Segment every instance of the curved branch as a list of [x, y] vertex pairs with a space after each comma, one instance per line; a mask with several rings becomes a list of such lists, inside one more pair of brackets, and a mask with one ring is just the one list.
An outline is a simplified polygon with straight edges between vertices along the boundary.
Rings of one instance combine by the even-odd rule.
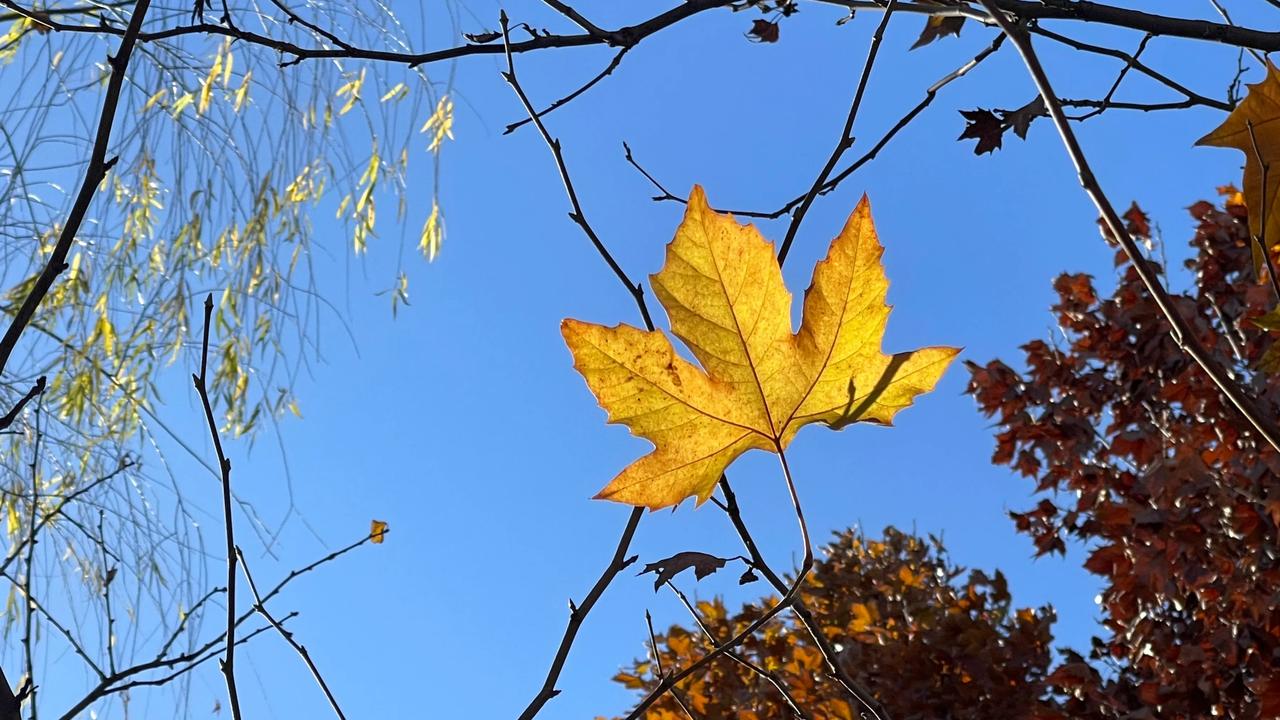
[[1076, 168], [1080, 184], [1099, 212], [1109, 232], [1119, 242], [1143, 284], [1170, 325], [1170, 333], [1174, 340], [1199, 366], [1242, 415], [1249, 425], [1280, 453], [1280, 429], [1259, 408], [1201, 343], [1190, 325], [1174, 305], [1173, 300], [1125, 227], [1120, 217], [1106, 196], [1093, 172], [1033, 47], [1026, 29], [1016, 24], [998, 9], [1006, 0], [978, 0], [993, 14], [1003, 31], [1016, 46], [1045, 104], [1067, 152]]

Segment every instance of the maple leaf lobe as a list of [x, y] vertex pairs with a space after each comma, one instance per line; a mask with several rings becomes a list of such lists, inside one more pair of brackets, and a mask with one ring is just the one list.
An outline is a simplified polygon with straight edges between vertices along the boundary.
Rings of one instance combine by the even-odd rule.
[[[1266, 77], [1260, 83], [1248, 85], [1248, 93], [1220, 126], [1196, 141], [1196, 146], [1209, 146], [1238, 149], [1245, 154], [1245, 171], [1243, 181], [1243, 201], [1252, 210], [1248, 213], [1250, 234], [1263, 238], [1272, 251], [1280, 240], [1280, 172], [1268, 172], [1264, 188], [1263, 175], [1264, 164], [1274, 169], [1280, 162], [1280, 69], [1268, 61]], [[1252, 249], [1255, 273], [1259, 275], [1266, 263], [1255, 243]], [[1263, 213], [1258, 203], [1266, 204], [1266, 227], [1262, 223]]]

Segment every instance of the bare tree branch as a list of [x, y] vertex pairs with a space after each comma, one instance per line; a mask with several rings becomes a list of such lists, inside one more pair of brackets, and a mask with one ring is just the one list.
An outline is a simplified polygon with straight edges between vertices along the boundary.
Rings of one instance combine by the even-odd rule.
[[[795, 717], [806, 720], [810, 717], [802, 708], [781, 679], [774, 673], [763, 668], [734, 651], [726, 651], [726, 657], [764, 679], [777, 690]], [[704, 622], [697, 609], [686, 596], [669, 578], [665, 584], [677, 597], [690, 614], [696, 624], [714, 648], [720, 647], [721, 643], [719, 639]], [[651, 643], [652, 641], [652, 627], [650, 623]]]
[[843, 155], [854, 143], [853, 130], [887, 25], [896, 8], [898, 0], [889, 0], [878, 27], [873, 35], [852, 102], [839, 138], [827, 162], [820, 172], [794, 213], [778, 252], [779, 263], [784, 262], [796, 235], [808, 210]]
[[231, 483], [231, 464], [224, 452], [217, 424], [208, 395], [207, 382], [207, 363], [210, 327], [213, 307], [211, 292], [205, 299], [200, 373], [193, 375], [193, 382], [202, 402], [205, 416], [218, 460], [221, 476], [225, 536], [227, 559], [227, 592], [226, 646], [225, 657], [220, 663], [221, 670], [225, 678], [232, 720], [242, 719], [234, 668], [235, 632], [237, 625], [236, 608], [237, 556], [234, 529]]
[[304, 662], [324, 694], [334, 712], [340, 720], [347, 720], [337, 701], [306, 648], [294, 638], [293, 633], [285, 629], [282, 622], [274, 617], [267, 609], [259, 593], [255, 582], [239, 547], [235, 551], [254, 599], [253, 609], [263, 616], [267, 621], [294, 650]]
[[1176, 343], [1192, 358], [1238, 410], [1250, 426], [1274, 448], [1280, 452], [1280, 429], [1256, 405], [1201, 343], [1192, 328], [1174, 305], [1173, 301], [1136, 243], [1126, 230], [1123, 222], [1106, 196], [1092, 171], [1048, 78], [1033, 48], [1026, 30], [1001, 13], [996, 0], [978, 0], [990, 11], [1017, 48], [1047, 108], [1069, 156], [1076, 168], [1081, 186], [1097, 208], [1109, 232], [1121, 245], [1143, 284], [1170, 325], [1170, 333]]

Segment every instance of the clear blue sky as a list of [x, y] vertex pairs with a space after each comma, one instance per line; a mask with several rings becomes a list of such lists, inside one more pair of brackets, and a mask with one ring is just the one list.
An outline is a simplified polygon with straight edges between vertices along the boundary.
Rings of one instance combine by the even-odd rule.
[[[514, 717], [539, 687], [567, 618], [567, 598], [581, 598], [607, 561], [630, 509], [589, 499], [613, 474], [648, 449], [621, 427], [609, 426], [572, 365], [557, 328], [565, 316], [603, 323], [640, 322], [631, 300], [572, 222], [550, 155], [530, 128], [503, 138], [501, 128], [522, 114], [494, 58], [472, 58], [459, 64], [457, 140], [446, 148], [442, 196], [449, 234], [437, 263], [411, 261], [410, 306], [393, 319], [386, 297], [374, 297], [394, 268], [396, 231], [390, 229], [357, 264], [335, 252], [320, 272], [357, 338], [354, 349], [333, 317], [322, 340], [327, 361], [297, 388], [305, 418], [282, 426], [296, 502], [330, 548], [362, 535], [371, 516], [389, 521], [393, 532], [384, 546], [369, 547], [298, 582], [277, 607], [303, 611], [295, 626], [353, 717]], [[963, 345], [962, 360], [1021, 362], [1020, 343], [1053, 335], [1051, 279], [1061, 271], [1088, 271], [1110, 286], [1113, 260], [1052, 128], [1044, 121], [991, 156], [975, 157], [956, 109], [1021, 106], [1034, 92], [1010, 47], [952, 87], [875, 161], [813, 207], [786, 267], [787, 284], [798, 293], [859, 195], [868, 193], [883, 243], [892, 305], [886, 349]], [[878, 14], [835, 27], [840, 9], [806, 4], [773, 45], [750, 44], [742, 35], [755, 15], [712, 12], [643, 42], [610, 79], [547, 120], [559, 137], [591, 223], [635, 279], [658, 270], [682, 208], [650, 202], [650, 185], [623, 161], [622, 140], [674, 192], [702, 183], [715, 204], [769, 209], [806, 188], [830, 153]], [[803, 431], [789, 454], [816, 539], [855, 523], [873, 535], [886, 525], [942, 535], [959, 565], [1005, 571], [1017, 604], [1056, 606], [1058, 639], [1083, 648], [1094, 625], [1096, 584], [1073, 557], [1032, 561], [1033, 546], [1015, 532], [1005, 512], [1030, 506], [1030, 483], [990, 464], [992, 432], [963, 391], [968, 376], [958, 362], [933, 393], [902, 414], [898, 426]], [[1117, 206], [1138, 199], [1163, 232], [1171, 260], [1183, 257], [1193, 227], [1184, 207], [1238, 177], [1239, 153], [1191, 146], [1222, 117], [1211, 110], [1144, 115], [1115, 111], [1078, 128], [1101, 181]], [[609, 678], [643, 650], [645, 608], [659, 626], [688, 620], [675, 601], [629, 570], [612, 586], [583, 629], [545, 718], [585, 718], [622, 712], [634, 698]], [[962, 35], [907, 53], [924, 20], [903, 16], [891, 27], [857, 127], [855, 157], [921, 97], [926, 87], [991, 41], [996, 31], [967, 25]], [[241, 685], [249, 718], [324, 717], [326, 708], [301, 666], [272, 636], [241, 654]], [[793, 563], [801, 547], [774, 458], [757, 452], [729, 469], [757, 538], [776, 567]], [[737, 538], [716, 508], [685, 506], [645, 517], [632, 549], [645, 563], [685, 549], [738, 555]], [[1236, 65], [1234, 51], [1161, 39], [1143, 57], [1204, 94], [1222, 98]], [[610, 50], [596, 48], [544, 52], [519, 58], [519, 75], [539, 106], [564, 93], [608, 63]], [[238, 490], [269, 514], [283, 512], [281, 462], [272, 442], [231, 445]], [[1041, 45], [1061, 96], [1099, 97], [1120, 67]], [[266, 580], [326, 551], [299, 522], [286, 531], [279, 562], [258, 557], [253, 569]], [[212, 665], [192, 685], [193, 715], [201, 718], [224, 691]], [[740, 600], [761, 587], [737, 588], [736, 572], [685, 589]], [[515, 19], [566, 29], [540, 6], [507, 7]], [[204, 442], [181, 399], [164, 411]], [[1203, 17], [1208, 3], [1170, 2], [1160, 9]], [[1133, 76], [1120, 97], [1152, 97], [1150, 84]], [[637, 16], [590, 8], [601, 25], [614, 26]], [[499, 6], [484, 1], [468, 8], [492, 27]], [[1087, 30], [1131, 50], [1138, 35]], [[319, 217], [335, 248], [345, 244], [345, 232]], [[779, 239], [786, 226], [766, 222], [765, 235]], [[1173, 272], [1175, 288], [1187, 287], [1187, 275]]]

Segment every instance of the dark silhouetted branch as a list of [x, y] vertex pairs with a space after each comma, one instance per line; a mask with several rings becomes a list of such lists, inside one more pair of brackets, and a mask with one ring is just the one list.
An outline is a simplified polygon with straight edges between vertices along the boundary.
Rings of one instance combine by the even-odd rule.
[[62, 227], [49, 258], [0, 341], [0, 375], [2, 375], [17, 342], [55, 281], [67, 266], [66, 258], [99, 185], [108, 171], [116, 163], [116, 158], [106, 159], [107, 150], [127, 68], [137, 41], [151, 0], [138, 0], [134, 6], [132, 15], [116, 53], [107, 58], [110, 74], [88, 167], [70, 212]]
[[226, 683], [232, 720], [242, 719], [234, 668], [235, 631], [238, 624], [236, 613], [237, 556], [234, 532], [231, 479], [231, 464], [223, 449], [217, 424], [208, 394], [207, 377], [207, 361], [211, 318], [213, 307], [212, 294], [208, 294], [205, 301], [200, 373], [193, 375], [193, 382], [200, 397], [220, 468], [223, 505], [224, 525], [227, 560], [227, 593], [226, 646], [225, 655], [219, 664]]
[[1106, 196], [1093, 172], [1033, 47], [1026, 30], [998, 11], [1003, 2], [998, 3], [994, 0], [978, 0], [995, 16], [1001, 28], [1016, 46], [1048, 110], [1065, 148], [1076, 168], [1080, 184], [1098, 210], [1108, 231], [1119, 242], [1143, 284], [1170, 325], [1170, 334], [1178, 345], [1192, 358], [1238, 410], [1249, 425], [1275, 449], [1280, 452], [1280, 431], [1273, 422], [1235, 382], [1221, 365], [1200, 342], [1192, 328], [1174, 305], [1173, 300], [1127, 230], [1122, 220]]

